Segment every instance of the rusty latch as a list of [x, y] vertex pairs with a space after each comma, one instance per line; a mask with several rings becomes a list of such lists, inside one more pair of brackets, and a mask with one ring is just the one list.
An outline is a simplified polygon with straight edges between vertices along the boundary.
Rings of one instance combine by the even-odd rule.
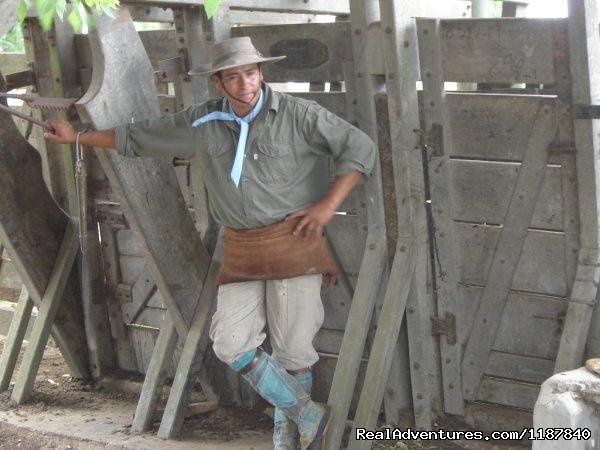
[[573, 113], [575, 119], [600, 119], [600, 105], [573, 105]]
[[421, 130], [413, 130], [421, 134], [421, 147], [431, 152], [431, 155], [440, 157], [444, 155], [443, 140], [443, 128], [441, 124], [433, 123], [430, 129], [425, 131]]
[[432, 335], [445, 335], [448, 344], [452, 345], [456, 344], [456, 321], [455, 317], [452, 313], [446, 312], [444, 318], [431, 317], [432, 327]]

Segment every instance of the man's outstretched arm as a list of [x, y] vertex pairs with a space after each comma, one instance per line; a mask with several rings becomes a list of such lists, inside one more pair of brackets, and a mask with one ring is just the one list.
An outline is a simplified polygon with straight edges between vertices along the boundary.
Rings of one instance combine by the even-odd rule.
[[359, 181], [363, 175], [360, 171], [352, 171], [336, 178], [326, 195], [319, 201], [304, 209], [289, 215], [286, 220], [297, 217], [302, 217], [295, 229], [293, 233], [297, 234], [304, 230], [304, 235], [309, 235], [314, 231], [319, 235], [323, 230], [324, 226], [328, 224], [332, 219], [337, 209]]
[[[63, 120], [49, 119], [48, 124], [54, 129], [54, 133], [47, 130], [44, 132], [44, 136], [47, 140], [59, 143], [70, 144], [75, 144], [77, 133], [69, 122]], [[85, 146], [109, 148], [115, 149], [116, 145], [115, 129], [106, 129], [108, 130], [90, 131], [84, 132], [79, 135], [79, 143]]]

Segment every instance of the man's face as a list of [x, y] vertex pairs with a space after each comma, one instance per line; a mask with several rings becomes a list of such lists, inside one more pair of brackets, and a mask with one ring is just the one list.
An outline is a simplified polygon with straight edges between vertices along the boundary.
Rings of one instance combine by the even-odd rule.
[[236, 101], [242, 104], [254, 104], [258, 99], [259, 92], [263, 79], [262, 72], [257, 64], [250, 64], [223, 70], [220, 77], [215, 74], [211, 77], [217, 90], [227, 95], [230, 101]]

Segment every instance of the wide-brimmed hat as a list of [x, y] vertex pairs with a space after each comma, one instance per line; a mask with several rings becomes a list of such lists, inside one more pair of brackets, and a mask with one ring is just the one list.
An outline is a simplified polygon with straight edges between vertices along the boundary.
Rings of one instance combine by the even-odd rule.
[[215, 44], [211, 49], [211, 55], [212, 59], [189, 71], [189, 75], [207, 76], [222, 70], [247, 64], [276, 62], [285, 58], [287, 56], [265, 57], [253, 46], [250, 37], [236, 37]]

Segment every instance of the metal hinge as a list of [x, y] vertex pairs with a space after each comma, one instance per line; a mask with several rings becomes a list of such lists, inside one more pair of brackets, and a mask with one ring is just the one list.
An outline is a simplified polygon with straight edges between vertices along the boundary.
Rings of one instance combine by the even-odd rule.
[[95, 217], [98, 222], [118, 228], [128, 228], [127, 222], [123, 212], [119, 209], [108, 205], [97, 204], [96, 207]]
[[573, 105], [573, 113], [575, 119], [600, 119], [600, 105]]
[[554, 143], [549, 145], [547, 150], [549, 155], [576, 154], [576, 148], [574, 143], [563, 142], [561, 143]]
[[426, 150], [428, 150], [432, 156], [442, 157], [444, 153], [443, 142], [443, 128], [441, 124], [433, 123], [429, 130], [425, 130], [415, 129], [414, 132], [420, 133], [421, 137], [421, 147]]
[[452, 345], [456, 344], [456, 321], [455, 317], [452, 313], [446, 312], [444, 318], [431, 317], [432, 325], [432, 335], [436, 336], [439, 335], [445, 335], [448, 344]]

